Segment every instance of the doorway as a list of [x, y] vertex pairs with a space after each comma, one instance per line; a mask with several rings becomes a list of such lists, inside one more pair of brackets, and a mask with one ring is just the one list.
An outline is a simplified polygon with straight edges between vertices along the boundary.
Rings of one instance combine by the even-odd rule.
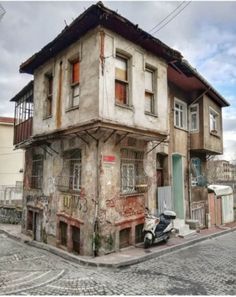
[[174, 154], [172, 157], [172, 166], [173, 186], [173, 195], [174, 209], [176, 213], [178, 218], [183, 219], [185, 218], [184, 195], [184, 183], [183, 164], [183, 158], [182, 156], [178, 154]]
[[37, 241], [41, 241], [41, 220], [42, 222], [41, 215], [39, 213], [35, 212], [34, 220], [35, 218], [34, 225], [34, 239]]
[[73, 251], [79, 254], [80, 254], [80, 229], [74, 226], [72, 226], [72, 237], [73, 247]]

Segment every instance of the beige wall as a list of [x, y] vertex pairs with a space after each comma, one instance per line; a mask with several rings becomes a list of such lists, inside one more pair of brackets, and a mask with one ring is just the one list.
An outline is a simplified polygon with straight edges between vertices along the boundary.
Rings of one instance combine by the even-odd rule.
[[24, 169], [24, 152], [21, 150], [13, 150], [13, 136], [14, 128], [13, 124], [0, 123], [0, 186], [15, 186], [16, 181], [23, 181], [23, 173], [19, 173], [19, 169]]
[[[99, 36], [96, 30], [88, 33], [79, 41], [75, 43], [36, 70], [34, 74], [34, 108], [33, 135], [52, 132], [58, 129], [80, 124], [98, 117], [98, 87], [99, 65]], [[72, 109], [68, 109], [71, 92], [70, 81], [70, 60], [79, 57], [80, 61], [80, 101], [79, 108]], [[50, 71], [52, 71], [54, 79], [53, 80], [53, 98], [52, 117], [44, 120], [44, 103], [46, 98], [45, 79], [45, 74]], [[60, 81], [60, 64], [62, 61], [62, 73], [61, 100], [61, 106], [58, 112]], [[58, 125], [58, 117], [61, 117], [61, 125]]]
[[[168, 132], [167, 101], [167, 64], [160, 59], [148, 53], [137, 46], [119, 36], [114, 33], [105, 30], [104, 51], [105, 60], [104, 65], [104, 74], [102, 74], [102, 68], [100, 60], [100, 48], [101, 38], [99, 28], [86, 34], [80, 41], [75, 43], [36, 70], [34, 74], [34, 103], [35, 107], [33, 127], [33, 135], [55, 131], [57, 129], [63, 128], [84, 123], [97, 118], [109, 120], [117, 123], [165, 132]], [[115, 105], [115, 56], [116, 50], [121, 50], [129, 56], [129, 99], [131, 102], [131, 108], [126, 108]], [[156, 71], [154, 84], [156, 85], [155, 93], [156, 103], [155, 109], [157, 111], [155, 116], [145, 114], [144, 109], [144, 98], [145, 88], [144, 84], [145, 64], [152, 66]], [[70, 65], [69, 60], [76, 56], [80, 56], [80, 101], [79, 108], [68, 110], [68, 104], [70, 96]], [[44, 104], [46, 97], [45, 78], [45, 74], [52, 71], [53, 75], [53, 98], [52, 117], [44, 119]], [[62, 86], [60, 115], [58, 115], [60, 65], [62, 61]], [[58, 116], [61, 116], [61, 125], [58, 125]]]
[[[168, 119], [167, 115], [168, 111], [167, 92], [167, 64], [159, 58], [147, 52], [138, 46], [107, 30], [105, 30], [105, 57], [109, 57], [105, 59], [104, 76], [100, 76], [99, 87], [99, 113], [102, 118], [132, 126], [140, 127], [154, 130], [167, 131], [168, 129]], [[129, 58], [128, 62], [129, 90], [129, 104], [131, 105], [131, 109], [121, 107], [115, 104], [115, 59], [116, 51], [120, 52]], [[145, 114], [144, 105], [145, 84], [144, 76], [146, 63], [155, 70], [155, 76], [154, 80], [155, 90], [155, 104], [156, 116], [149, 115]]]

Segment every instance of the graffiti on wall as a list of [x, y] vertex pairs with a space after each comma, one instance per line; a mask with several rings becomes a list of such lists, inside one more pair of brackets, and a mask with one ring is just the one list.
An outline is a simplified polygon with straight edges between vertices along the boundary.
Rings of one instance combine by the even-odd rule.
[[64, 195], [63, 196], [63, 207], [67, 209], [74, 210], [78, 209], [80, 211], [84, 213], [86, 213], [88, 209], [87, 202], [87, 200], [84, 196], [82, 199], [80, 195], [74, 195], [66, 194]]
[[27, 204], [33, 205], [32, 204], [37, 207], [43, 207], [48, 205], [49, 201], [49, 196], [43, 195], [45, 194], [39, 195], [36, 194], [32, 195], [28, 195], [26, 196], [26, 200]]
[[134, 195], [136, 196], [124, 197], [120, 197], [120, 193], [119, 195], [111, 199], [107, 199], [106, 202], [106, 207], [108, 208], [112, 208], [117, 212], [118, 212], [120, 216], [125, 217], [126, 217], [143, 214], [144, 212], [145, 206], [144, 197], [142, 196]]

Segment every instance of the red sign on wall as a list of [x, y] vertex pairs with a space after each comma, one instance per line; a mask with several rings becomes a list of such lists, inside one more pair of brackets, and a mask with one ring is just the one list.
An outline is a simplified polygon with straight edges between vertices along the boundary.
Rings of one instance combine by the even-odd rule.
[[109, 155], [104, 155], [103, 158], [103, 162], [108, 163], [115, 163], [116, 159], [115, 160], [115, 156]]

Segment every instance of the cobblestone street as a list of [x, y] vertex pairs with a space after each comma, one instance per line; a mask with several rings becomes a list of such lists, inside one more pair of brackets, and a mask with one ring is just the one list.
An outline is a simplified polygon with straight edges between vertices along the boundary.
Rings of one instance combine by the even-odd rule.
[[9, 294], [26, 295], [122, 295], [236, 295], [236, 232], [232, 232], [222, 236], [205, 241], [191, 247], [122, 269], [95, 268], [82, 266], [74, 264], [47, 252], [26, 245], [13, 240], [0, 233], [0, 294], [5, 295]]

